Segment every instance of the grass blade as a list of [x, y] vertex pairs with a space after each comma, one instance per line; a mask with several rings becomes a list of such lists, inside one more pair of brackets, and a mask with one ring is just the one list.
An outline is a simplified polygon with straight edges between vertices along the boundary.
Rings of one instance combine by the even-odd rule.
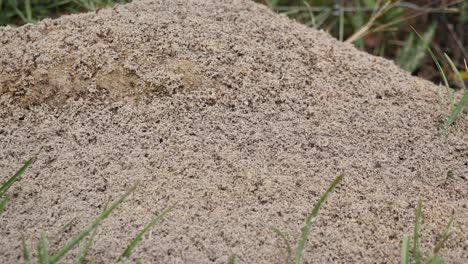
[[384, 14], [394, 6], [394, 4], [392, 4], [392, 1], [387, 1], [387, 2], [374, 13], [373, 13], [371, 17], [366, 24], [362, 27], [345, 41], [347, 43], [353, 43], [357, 40], [360, 39], [366, 35], [374, 24], [377, 18], [381, 17]]
[[414, 42], [414, 34], [410, 33], [406, 40], [402, 49], [399, 55], [396, 60], [396, 62], [401, 68], [412, 73], [416, 71], [421, 66], [425, 59], [427, 50], [426, 49], [424, 43], [431, 43], [434, 37], [437, 27], [437, 23], [432, 23], [422, 36], [422, 40]]
[[409, 246], [410, 238], [408, 235], [404, 235], [403, 242], [402, 240], [401, 257], [401, 264], [409, 264]]
[[464, 91], [464, 94], [462, 98], [455, 108], [451, 113], [451, 114], [448, 119], [446, 124], [449, 126], [453, 124], [456, 120], [458, 116], [458, 115], [467, 104], [468, 106], [468, 93], [463, 79], [460, 72], [454, 64], [453, 62], [447, 54], [444, 54], [451, 67], [460, 83], [461, 86]]
[[18, 178], [19, 177], [22, 175], [32, 162], [34, 160], [30, 159], [16, 172], [14, 176], [13, 176], [5, 183], [0, 187], [0, 199], [4, 194]]
[[[364, 24], [364, 13], [361, 7], [361, 0], [356, 0], [358, 1], [355, 1], [356, 10], [351, 20], [351, 23], [353, 27], [353, 31], [355, 32], [361, 28]], [[364, 42], [362, 38], [360, 38], [355, 41], [356, 48], [357, 47], [362, 50], [364, 49]]]
[[131, 254], [132, 251], [142, 239], [145, 233], [147, 233], [154, 225], [160, 221], [174, 208], [175, 204], [173, 204], [162, 212], [162, 213], [158, 215], [144, 227], [142, 231], [134, 238], [124, 251], [119, 257], [117, 261], [118, 263], [123, 257], [128, 258]]
[[322, 26], [327, 20], [331, 15], [332, 14], [332, 10], [331, 9], [327, 9], [325, 10], [315, 17], [315, 24], [314, 28], [316, 29], [320, 29]]
[[418, 205], [416, 211], [416, 216], [414, 228], [413, 241], [413, 253], [415, 261], [416, 264], [420, 264], [421, 262], [421, 258], [419, 246], [419, 229], [420, 219], [422, 211], [422, 203], [420, 199], [418, 202]]
[[433, 251], [433, 255], [436, 256], [437, 256], [440, 250], [443, 246], [443, 245], [448, 238], [449, 232], [449, 230], [454, 220], [454, 217], [451, 217], [449, 221], [445, 227], [443, 232], [439, 241], [435, 247]]
[[445, 74], [437, 58], [433, 52], [429, 45], [419, 33], [412, 27], [413, 31], [416, 33], [431, 56], [439, 71], [441, 75], [447, 90], [447, 94], [449, 98], [450, 108], [450, 112], [454, 112], [454, 104], [453, 93], [450, 87]]
[[466, 89], [465, 88], [464, 94], [462, 98], [455, 109], [452, 112], [450, 116], [447, 121], [447, 126], [449, 126], [456, 122], [456, 118], [457, 120], [458, 115], [462, 110], [464, 106], [468, 105], [468, 93]]
[[438, 89], [437, 94], [437, 100], [438, 108], [439, 112], [445, 115], [445, 110], [444, 112], [442, 98], [440, 91]]
[[410, 63], [408, 71], [413, 72], [417, 70], [422, 64], [423, 63], [427, 53], [426, 54], [425, 46], [423, 42], [427, 43], [431, 43], [433, 41], [437, 27], [438, 26], [436, 22], [433, 22], [424, 33], [422, 36], [423, 41], [416, 42]]
[[464, 61], [465, 67], [465, 71], [463, 71], [461, 72], [461, 76], [463, 80], [468, 80], [468, 67], [466, 59]]
[[137, 187], [139, 183], [136, 183], [128, 190], [122, 195], [118, 198], [99, 216], [89, 225], [66, 245], [55, 254], [51, 258], [51, 262], [54, 263], [58, 261], [67, 253], [73, 248], [85, 237], [94, 229], [105, 219], [109, 216], [111, 212], [125, 200]]
[[16, 0], [8, 0], [9, 5], [12, 7], [15, 12], [17, 16], [19, 16], [24, 23], [27, 23], [27, 19], [23, 13], [18, 7], [18, 4]]
[[78, 253], [76, 258], [75, 261], [76, 264], [80, 264], [83, 263], [86, 257], [87, 256], [96, 232], [96, 229], [94, 229], [92, 233], [88, 238], [87, 240], [85, 239], [83, 239], [80, 243], [80, 245]]
[[0, 215], [2, 214], [5, 209], [7, 202], [8, 204], [9, 199], [9, 195], [5, 195], [5, 194], [8, 190], [18, 179], [25, 171], [30, 164], [32, 163], [32, 159], [30, 159], [16, 172], [14, 176], [13, 176], [6, 182], [1, 186], [0, 187], [0, 199], [2, 199], [0, 203]]
[[309, 3], [305, 0], [302, 1], [304, 5], [305, 5], [308, 10], [309, 15], [310, 19], [310, 25], [314, 28], [316, 28], [316, 21], [314, 13]]
[[235, 256], [231, 256], [229, 260], [229, 264], [235, 264]]
[[34, 22], [32, 18], [31, 4], [31, 0], [25, 0], [24, 6], [25, 4], [25, 10], [27, 21], [28, 23], [32, 23]]
[[409, 58], [413, 52], [412, 52], [414, 45], [414, 34], [410, 33], [406, 38], [402, 47], [400, 50], [398, 55], [395, 61], [401, 68], [409, 71], [409, 67], [407, 66]]
[[0, 215], [2, 214], [5, 208], [7, 203], [9, 200], [9, 195], [5, 195], [5, 196], [0, 203]]
[[285, 260], [285, 264], [288, 264], [290, 260], [292, 252], [292, 250], [289, 242], [287, 238], [281, 231], [276, 228], [272, 228], [272, 231], [276, 234], [282, 239], [286, 246], [287, 254]]
[[85, 253], [88, 242], [86, 239], [84, 239], [80, 241], [79, 245], [79, 249], [77, 255], [75, 259], [75, 264], [81, 264], [84, 260], [86, 253]]
[[23, 238], [22, 243], [22, 256], [24, 263], [30, 263], [30, 256], [29, 251], [25, 242]]
[[342, 0], [340, 1], [339, 10], [339, 40], [342, 42], [344, 38], [344, 11], [343, 2]]
[[445, 260], [443, 258], [435, 256], [435, 257], [430, 258], [425, 261], [424, 264], [445, 264]]
[[311, 226], [312, 222], [317, 215], [320, 209], [320, 208], [334, 188], [343, 180], [345, 174], [343, 173], [342, 173], [335, 179], [327, 190], [320, 198], [308, 216], [306, 220], [306, 222], [303, 228], [302, 229], [302, 233], [297, 247], [295, 251], [294, 262], [295, 264], [299, 264], [300, 259], [302, 255], [304, 248], [306, 240], [307, 241]]
[[445, 58], [446, 58], [450, 65], [458, 80], [459, 81], [462, 88], [463, 89], [465, 90], [466, 88], [465, 84], [460, 72], [451, 59], [445, 52], [444, 54]]
[[38, 263], [41, 264], [45, 264], [54, 263], [50, 261], [48, 251], [48, 242], [46, 238], [45, 239], [45, 235], [42, 231], [41, 233], [39, 242], [37, 246], [37, 253]]
[[280, 1], [278, 0], [268, 0], [267, 3], [268, 6], [273, 10], [278, 7]]

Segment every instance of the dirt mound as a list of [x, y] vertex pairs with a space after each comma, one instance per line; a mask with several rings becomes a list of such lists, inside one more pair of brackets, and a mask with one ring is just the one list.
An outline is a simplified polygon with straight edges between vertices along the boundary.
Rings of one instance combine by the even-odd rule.
[[306, 215], [334, 177], [344, 170], [349, 175], [331, 196], [314, 224], [303, 257], [305, 263], [394, 263], [399, 261], [399, 247], [404, 233], [411, 233], [417, 199], [424, 201], [421, 241], [424, 252], [428, 254], [452, 213], [457, 215], [452, 234], [441, 253], [452, 263], [466, 263], [468, 256], [468, 123], [464, 113], [447, 137], [438, 131], [443, 117], [438, 113], [435, 93], [438, 87], [401, 71], [392, 62], [366, 54], [333, 39], [328, 34], [307, 28], [249, 1], [142, 0], [131, 4], [88, 14], [65, 17], [15, 29], [0, 27], [0, 178], [2, 182], [14, 173], [27, 158], [37, 155], [37, 160], [11, 191], [12, 199], [0, 220], [0, 263], [14, 263], [20, 260], [22, 237], [32, 247], [43, 229], [50, 239], [52, 251], [66, 242], [100, 212], [102, 205], [118, 196], [139, 179], [141, 186], [98, 230], [91, 252], [99, 264], [115, 259], [129, 241], [154, 215], [176, 201], [177, 206], [167, 219], [155, 227], [151, 236], [145, 238], [134, 253], [146, 263], [226, 263], [231, 255], [236, 255], [236, 263], [283, 263], [283, 245], [270, 229], [277, 226], [295, 243]]

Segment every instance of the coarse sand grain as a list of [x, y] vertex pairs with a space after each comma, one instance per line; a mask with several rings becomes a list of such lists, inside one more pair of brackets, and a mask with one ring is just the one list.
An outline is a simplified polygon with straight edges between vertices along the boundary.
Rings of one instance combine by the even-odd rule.
[[22, 237], [33, 249], [42, 230], [50, 240], [51, 252], [63, 245], [99, 214], [102, 207], [140, 180], [141, 185], [98, 229], [90, 254], [99, 263], [111, 263], [154, 215], [176, 202], [174, 210], [145, 237], [133, 254], [145, 263], [227, 263], [230, 256], [236, 256], [236, 263], [283, 263], [284, 244], [270, 229], [277, 226], [295, 244], [307, 214], [335, 176], [344, 170], [348, 175], [326, 202], [313, 225], [302, 263], [398, 263], [402, 236], [412, 232], [416, 202], [422, 200], [421, 246], [424, 254], [429, 254], [450, 216], [456, 214], [452, 232], [440, 254], [451, 263], [468, 263], [468, 125], [466, 113], [461, 114], [457, 123], [445, 136], [440, 129], [444, 116], [437, 110], [436, 91], [442, 88], [404, 72], [390, 61], [367, 54], [334, 39], [326, 33], [308, 28], [248, 0], [143, 0], [93, 13], [68, 16], [18, 28], [0, 27], [0, 181], [4, 182], [29, 158], [36, 157], [36, 161], [10, 190], [12, 198], [0, 220], [0, 263], [20, 263]]

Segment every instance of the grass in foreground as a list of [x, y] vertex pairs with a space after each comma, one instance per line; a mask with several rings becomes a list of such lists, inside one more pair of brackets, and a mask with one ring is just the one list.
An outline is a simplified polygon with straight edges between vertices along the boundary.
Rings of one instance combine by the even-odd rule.
[[414, 228], [413, 239], [413, 253], [411, 257], [410, 252], [410, 236], [405, 234], [402, 242], [401, 255], [401, 264], [410, 264], [413, 259], [415, 264], [442, 264], [446, 262], [442, 257], [438, 256], [438, 254], [443, 245], [448, 238], [450, 228], [453, 222], [453, 216], [449, 221], [440, 237], [439, 241], [434, 248], [432, 256], [429, 257], [424, 260], [422, 259], [421, 252], [419, 246], [419, 228], [420, 220], [422, 213], [422, 204], [419, 200], [416, 212], [416, 216]]
[[445, 73], [440, 64], [437, 58], [430, 47], [430, 46], [422, 36], [413, 28], [414, 31], [418, 36], [430, 54], [440, 73], [447, 91], [447, 95], [449, 103], [449, 112], [447, 115], [443, 109], [442, 100], [439, 92], [438, 97], [439, 110], [444, 114], [448, 116], [444, 124], [445, 130], [455, 123], [459, 114], [460, 114], [464, 107], [468, 105], [468, 91], [465, 85], [464, 80], [460, 72], [447, 54], [444, 55], [456, 77], [460, 84], [460, 86], [464, 92], [462, 99], [456, 104], [455, 103], [452, 89], [450, 86]]
[[8, 204], [9, 199], [9, 195], [6, 193], [8, 190], [18, 179], [26, 170], [33, 161], [32, 159], [29, 159], [23, 166], [6, 182], [0, 187], [0, 215], [2, 214], [5, 209], [7, 202]]
[[[74, 248], [79, 245], [78, 252], [74, 261], [75, 264], [92, 263], [96, 261], [87, 259], [97, 227], [138, 187], [137, 183], [119, 197], [108, 207], [104, 207], [103, 212], [93, 221], [77, 235], [73, 238], [63, 247], [52, 254], [49, 251], [49, 243], [44, 233], [42, 231], [36, 249], [35, 256], [37, 260], [33, 261], [29, 250], [24, 240], [22, 242], [22, 256], [24, 263], [52, 264], [57, 263], [61, 260]], [[413, 243], [412, 256], [410, 253], [410, 235], [404, 235], [402, 243], [401, 254], [401, 264], [408, 264], [412, 261], [417, 264], [441, 264], [446, 263], [444, 259], [438, 255], [449, 235], [449, 230], [453, 222], [453, 216], [449, 221], [440, 237], [439, 241], [434, 248], [431, 256], [425, 259], [422, 258], [419, 246], [419, 226], [422, 213], [422, 204], [420, 200], [416, 212], [416, 216], [413, 237]], [[330, 194], [343, 179], [345, 174], [338, 175], [326, 191], [320, 198], [307, 217], [293, 255], [293, 250], [287, 238], [280, 230], [273, 228], [273, 232], [281, 238], [286, 246], [286, 251], [285, 264], [292, 263], [299, 264], [304, 250], [305, 244], [309, 236], [312, 223], [318, 214], [319, 210]], [[174, 208], [175, 204], [166, 209], [160, 214], [154, 217], [136, 236], [128, 245], [116, 260], [116, 263], [142, 263], [138, 259], [134, 262], [129, 259], [133, 250], [152, 227], [164, 219], [169, 212]], [[29, 159], [19, 171], [4, 184], [0, 187], [0, 199], [11, 186], [33, 161]], [[231, 264], [235, 264], [235, 256], [231, 256], [229, 260]], [[6, 196], [1, 203], [3, 208], [8, 200]]]
[[[44, 233], [41, 232], [39, 241], [36, 250], [36, 261], [33, 263], [44, 264], [52, 264], [57, 263], [79, 244], [78, 252], [74, 262], [75, 264], [90, 263], [86, 259], [93, 240], [96, 228], [138, 187], [138, 182], [132, 186], [132, 187], [119, 197], [108, 207], [106, 206], [101, 214], [77, 235], [73, 238], [63, 247], [52, 254], [49, 251], [49, 243]], [[174, 208], [175, 204], [166, 209], [161, 213], [153, 218], [137, 235], [128, 245], [120, 256], [116, 260], [117, 263], [134, 263], [128, 260], [133, 250], [143, 238], [143, 237], [154, 225], [163, 220], [170, 211]], [[30, 159], [11, 178], [0, 187], [0, 215], [4, 210], [9, 198], [6, 192], [18, 179], [26, 170], [34, 160]], [[31, 263], [32, 259], [30, 252], [24, 240], [22, 242], [22, 256], [24, 263]], [[138, 259], [135, 263], [141, 263]]]
[[[137, 188], [138, 184], [134, 184], [132, 187], [114, 201], [110, 206], [105, 208], [99, 216], [63, 247], [53, 254], [50, 254], [48, 250], [48, 242], [43, 232], [37, 246], [36, 256], [38, 264], [52, 264], [57, 263], [79, 244], [79, 248], [78, 253], [75, 259], [75, 264], [88, 263], [86, 259], [97, 227], [109, 216], [114, 209], [115, 209]], [[138, 259], [134, 262], [129, 260], [131, 254], [133, 250], [138, 244], [146, 233], [157, 223], [164, 219], [165, 216], [172, 210], [175, 205], [172, 205], [158, 215], [144, 227], [130, 243], [119, 257], [117, 258], [116, 263], [141, 263]], [[29, 263], [31, 258], [29, 252], [29, 250], [23, 240], [23, 259], [25, 263]]]
[[[326, 200], [330, 194], [335, 188], [343, 179], [346, 174], [342, 173], [335, 179], [326, 191], [320, 198], [307, 217], [303, 228], [298, 243], [294, 252], [293, 263], [295, 264], [299, 264], [302, 255], [304, 250], [305, 244], [308, 238], [313, 220], [315, 219], [322, 205]], [[288, 240], [284, 234], [279, 230], [273, 227], [273, 232], [277, 234], [284, 242], [286, 246], [286, 250], [287, 254], [286, 253], [285, 264], [290, 263], [292, 255], [292, 249]]]
[[[420, 201], [416, 210], [416, 217], [413, 238], [413, 256], [410, 255], [410, 235], [404, 235], [401, 252], [401, 264], [410, 264], [412, 259], [417, 264], [442, 264], [446, 261], [441, 257], [438, 254], [443, 245], [448, 238], [449, 234], [449, 230], [453, 222], [454, 218], [452, 217], [449, 221], [440, 237], [440, 238], [433, 251], [431, 256], [423, 260], [419, 246], [419, 226], [422, 213], [422, 204]], [[273, 228], [273, 232], [281, 238], [286, 246], [286, 255], [284, 263], [286, 264], [290, 263], [299, 264], [300, 262], [304, 247], [310, 233], [311, 224], [317, 215], [320, 208], [334, 188], [344, 179], [344, 173], [336, 178], [324, 194], [323, 194], [306, 219], [298, 244], [295, 250], [293, 259], [291, 259], [292, 255], [292, 249], [288, 239], [282, 232], [275, 228]]]

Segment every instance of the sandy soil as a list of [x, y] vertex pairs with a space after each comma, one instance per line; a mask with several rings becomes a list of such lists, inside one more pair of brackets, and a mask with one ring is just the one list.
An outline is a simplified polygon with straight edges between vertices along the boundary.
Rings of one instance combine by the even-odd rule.
[[37, 160], [11, 191], [13, 197], [0, 221], [0, 263], [19, 263], [22, 237], [33, 248], [42, 229], [51, 240], [52, 250], [62, 245], [95, 217], [103, 206], [140, 180], [142, 185], [99, 229], [91, 253], [100, 264], [116, 258], [134, 235], [156, 214], [177, 201], [174, 211], [143, 240], [133, 255], [148, 263], [226, 263], [232, 254], [238, 263], [282, 263], [284, 246], [270, 229], [278, 226], [295, 244], [306, 215], [334, 177], [344, 170], [348, 176], [323, 207], [315, 223], [303, 257], [305, 263], [398, 263], [401, 238], [404, 233], [411, 233], [417, 199], [424, 201], [421, 239], [424, 253], [429, 254], [450, 215], [457, 215], [451, 236], [441, 253], [451, 263], [468, 263], [468, 121], [465, 113], [446, 137], [440, 133], [443, 117], [437, 110], [435, 91], [442, 88], [403, 72], [390, 61], [366, 54], [335, 40], [327, 34], [307, 28], [247, 0], [166, 0], [141, 0], [131, 4], [90, 14], [70, 16], [16, 29], [0, 27], [0, 181], [5, 181], [29, 158], [36, 156]]

